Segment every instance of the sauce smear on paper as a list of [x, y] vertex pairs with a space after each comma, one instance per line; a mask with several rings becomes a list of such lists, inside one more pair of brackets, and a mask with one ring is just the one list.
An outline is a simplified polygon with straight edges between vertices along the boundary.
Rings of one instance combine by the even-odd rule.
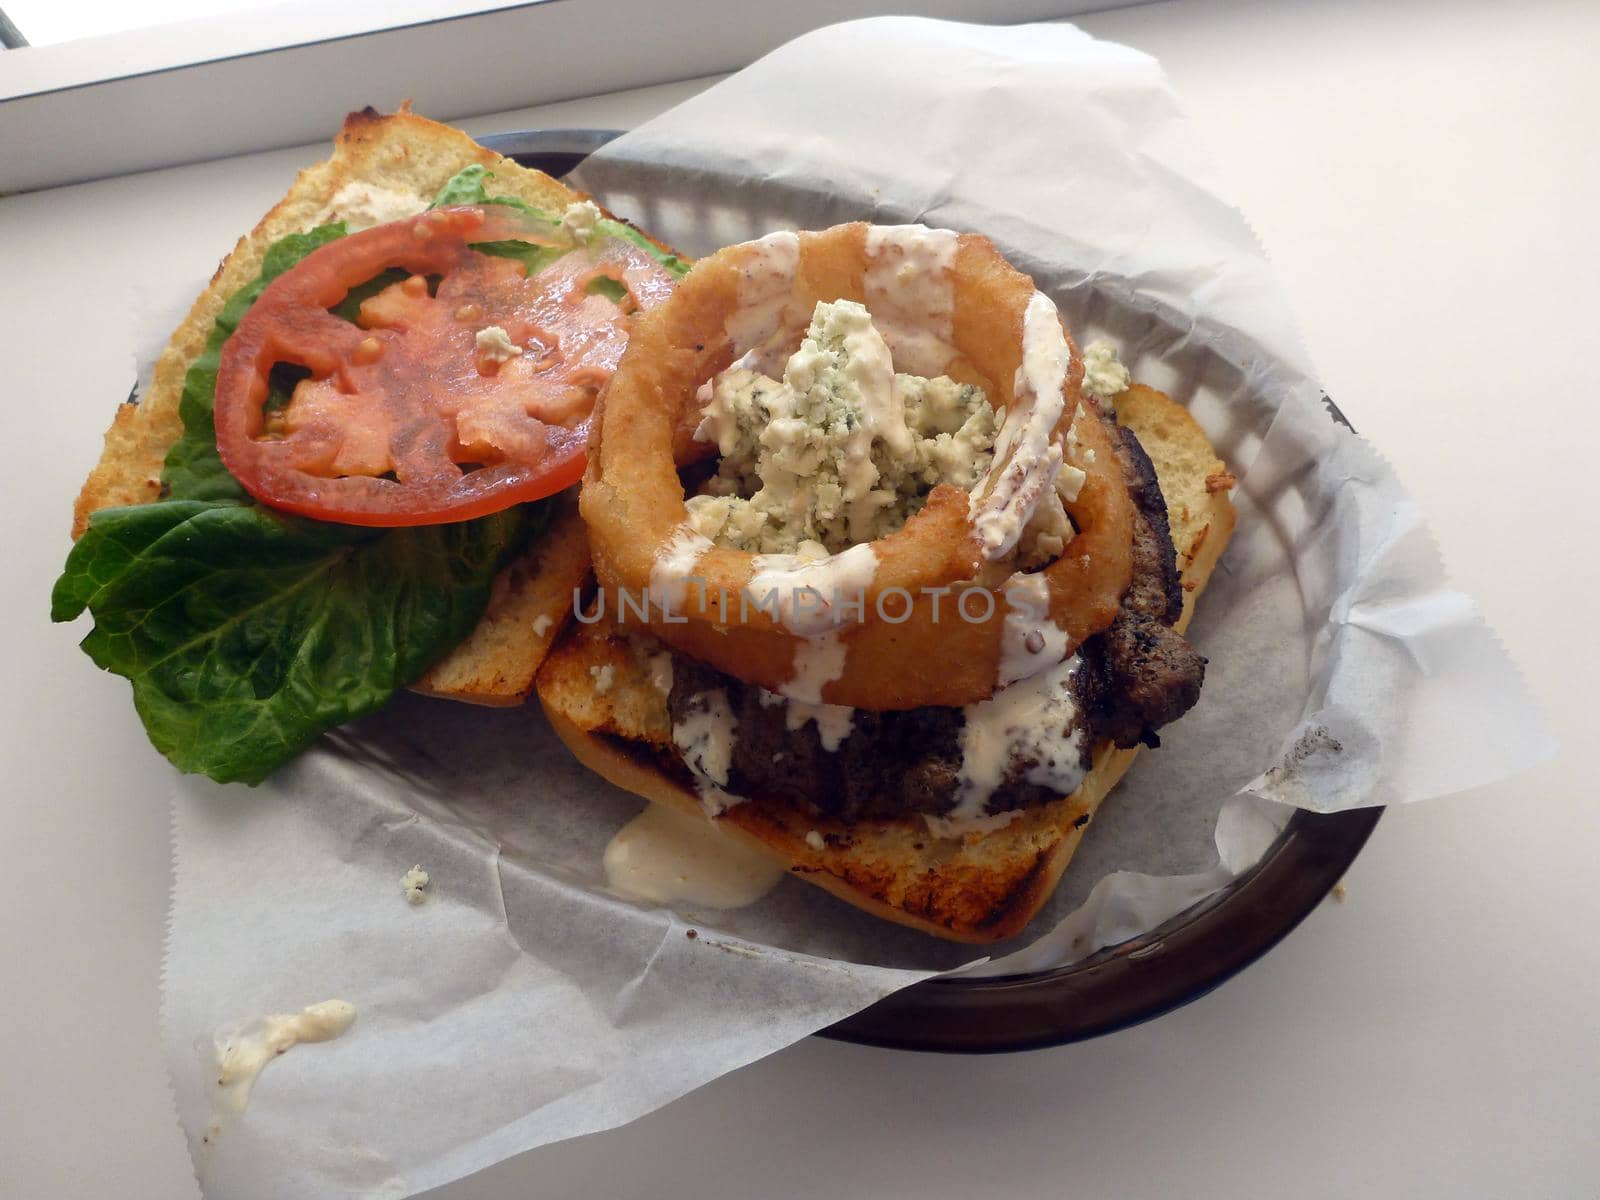
[[738, 842], [701, 816], [682, 814], [654, 802], [613, 836], [603, 856], [609, 887], [626, 897], [664, 904], [690, 904], [715, 909], [732, 909], [750, 905], [770, 891], [785, 874], [784, 868]]

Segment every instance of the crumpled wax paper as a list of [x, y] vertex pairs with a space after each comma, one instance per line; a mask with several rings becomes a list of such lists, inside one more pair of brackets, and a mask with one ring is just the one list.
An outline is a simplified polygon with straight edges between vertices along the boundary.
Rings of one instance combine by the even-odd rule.
[[[691, 255], [772, 230], [863, 218], [983, 231], [1057, 300], [1079, 343], [1111, 337], [1138, 379], [1188, 403], [1237, 475], [1238, 527], [1190, 632], [1211, 663], [1201, 703], [1137, 763], [1094, 821], [1055, 898], [1031, 927], [975, 970], [1023, 970], [1066, 963], [1152, 928], [1252, 866], [1295, 806], [1322, 811], [1422, 799], [1498, 779], [1543, 757], [1551, 743], [1515, 669], [1466, 597], [1448, 587], [1424, 520], [1377, 452], [1330, 420], [1281, 291], [1246, 221], [1217, 194], [1194, 133], [1153, 59], [1062, 25], [992, 28], [888, 17], [833, 27], [803, 37], [618, 141], [580, 168], [579, 181], [612, 207]], [[407, 1196], [541, 1144], [621, 1124], [939, 970], [970, 966], [975, 952], [877, 921], [792, 878], [749, 909], [669, 912], [608, 895], [600, 854], [641, 803], [584, 772], [531, 708], [497, 712], [404, 696], [386, 711], [335, 734], [256, 790], [180, 780], [174, 804], [176, 875], [164, 985], [164, 1038], [180, 1114], [208, 1197]], [[244, 1113], [218, 1114], [215, 1039], [242, 1021], [337, 997], [357, 1006], [356, 1024], [339, 1040], [295, 1049], [265, 1070]], [[398, 881], [414, 862], [433, 876], [426, 905], [408, 906]]]

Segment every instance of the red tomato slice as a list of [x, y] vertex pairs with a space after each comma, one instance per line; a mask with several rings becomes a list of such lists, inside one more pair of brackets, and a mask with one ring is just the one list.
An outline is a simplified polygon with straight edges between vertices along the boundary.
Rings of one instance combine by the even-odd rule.
[[[637, 245], [612, 238], [572, 250], [530, 279], [520, 261], [473, 251], [467, 243], [511, 238], [554, 245], [552, 238], [510, 209], [446, 208], [353, 234], [319, 248], [268, 286], [222, 348], [214, 413], [219, 452], [226, 467], [253, 496], [269, 506], [325, 520], [377, 527], [464, 521], [560, 491], [582, 477], [594, 399], [615, 370], [627, 341], [633, 311], [651, 308], [672, 291], [674, 279]], [[352, 289], [395, 267], [411, 274], [363, 303], [357, 325], [330, 313]], [[281, 411], [265, 414], [269, 371], [281, 362], [310, 370]], [[622, 304], [587, 289], [602, 277], [627, 289]], [[429, 277], [441, 277], [431, 295]]]

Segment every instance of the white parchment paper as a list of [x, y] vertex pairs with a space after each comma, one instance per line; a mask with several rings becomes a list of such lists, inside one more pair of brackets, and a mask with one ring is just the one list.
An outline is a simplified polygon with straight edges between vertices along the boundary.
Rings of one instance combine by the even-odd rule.
[[[1280, 289], [1245, 220], [1218, 195], [1190, 127], [1152, 59], [1061, 25], [998, 29], [882, 18], [812, 33], [620, 140], [582, 168], [580, 180], [610, 206], [693, 255], [779, 227], [817, 227], [848, 219], [916, 221], [985, 233], [1057, 300], [1080, 343], [1112, 337], [1137, 377], [1189, 404], [1240, 478], [1238, 528], [1190, 634], [1211, 661], [1202, 702], [1138, 762], [1091, 827], [1055, 899], [1028, 931], [978, 970], [1023, 970], [1069, 962], [1153, 927], [1252, 866], [1295, 806], [1323, 811], [1428, 798], [1500, 778], [1548, 754], [1551, 742], [1515, 670], [1466, 597], [1448, 588], [1424, 521], [1378, 454], [1330, 420]], [[927, 976], [968, 964], [973, 952], [878, 922], [793, 879], [753, 907], [726, 913], [656, 911], [605, 894], [601, 850], [640, 805], [574, 765], [534, 709], [490, 711], [403, 696], [391, 709], [335, 735], [255, 791], [181, 780], [175, 800], [176, 877], [164, 987], [164, 1033], [178, 1107], [208, 1197], [405, 1196], [544, 1143], [621, 1124]], [[214, 1035], [232, 1024], [335, 997], [358, 1007], [356, 1025], [339, 1041], [295, 1049], [266, 1070], [245, 1113], [217, 1121]], [[398, 879], [415, 862], [433, 875], [428, 904], [407, 906]]]

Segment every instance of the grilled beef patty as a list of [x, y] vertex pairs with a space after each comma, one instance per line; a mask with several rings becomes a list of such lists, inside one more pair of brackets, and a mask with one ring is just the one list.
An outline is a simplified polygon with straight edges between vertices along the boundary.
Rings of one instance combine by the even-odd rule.
[[[755, 802], [813, 808], [845, 820], [945, 814], [956, 806], [961, 787], [963, 710], [932, 706], [902, 711], [854, 710], [850, 731], [833, 750], [826, 749], [816, 719], [802, 719], [808, 710], [675, 653], [669, 709], [675, 725], [700, 706], [706, 694], [722, 690], [736, 721], [727, 791]], [[1132, 577], [1113, 625], [1080, 647], [1081, 665], [1068, 682], [1087, 735], [1082, 739], [1085, 768], [1093, 746], [1107, 739], [1122, 747], [1159, 744], [1155, 730], [1183, 715], [1198, 699], [1206, 662], [1171, 625], [1181, 613], [1183, 595], [1164, 502], [1153, 466], [1134, 434], [1105, 415], [1136, 512]], [[989, 814], [1051, 802], [1057, 793], [1024, 780], [1031, 763], [1018, 760], [986, 801]]]
[[1165, 505], [1152, 463], [1132, 431], [1105, 415], [1137, 513], [1133, 541], [1133, 574], [1116, 619], [1104, 632], [1087, 640], [1079, 651], [1084, 661], [1082, 705], [1090, 713], [1094, 735], [1125, 748], [1141, 743], [1153, 747], [1160, 745], [1155, 730], [1183, 716], [1198, 700], [1206, 661], [1172, 626], [1183, 610], [1183, 593]]

